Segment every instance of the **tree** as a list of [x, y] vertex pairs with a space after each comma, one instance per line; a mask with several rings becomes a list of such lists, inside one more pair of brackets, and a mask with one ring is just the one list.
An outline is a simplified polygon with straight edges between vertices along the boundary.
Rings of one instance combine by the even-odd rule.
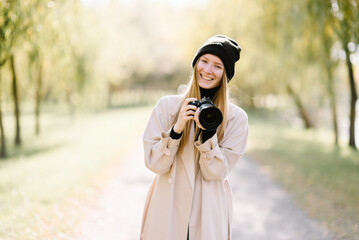
[[260, 1], [260, 3], [266, 11], [262, 11], [256, 23], [262, 31], [260, 45], [262, 45], [263, 52], [261, 57], [266, 59], [266, 75], [273, 88], [277, 88], [276, 92], [287, 94], [293, 101], [304, 124], [305, 128], [310, 128], [314, 127], [314, 123], [312, 115], [316, 112], [314, 109], [319, 107], [313, 99], [318, 97], [318, 86], [315, 78], [316, 70], [313, 64], [315, 60], [312, 53], [316, 51], [311, 45], [313, 30], [310, 25], [310, 19], [308, 16], [303, 2], [292, 2], [277, 0], [274, 2]]
[[32, 45], [31, 49], [28, 54], [29, 62], [29, 77], [31, 80], [35, 78], [34, 88], [34, 92], [35, 114], [35, 134], [38, 135], [40, 134], [40, 116], [42, 97], [43, 74], [43, 62], [42, 58], [40, 56], [40, 48], [36, 40]]
[[21, 144], [20, 123], [20, 108], [18, 86], [18, 79], [16, 75], [15, 58], [15, 47], [19, 38], [25, 33], [29, 25], [29, 18], [27, 18], [29, 9], [28, 6], [32, 1], [17, 1], [4, 1], [1, 3], [2, 17], [3, 19], [1, 29], [1, 34], [2, 46], [0, 50], [1, 59], [0, 63], [5, 63], [8, 59], [10, 62], [10, 69], [12, 73], [12, 81], [11, 85], [12, 89], [12, 93], [14, 101], [14, 110], [16, 125], [15, 132], [15, 145], [19, 146]]
[[0, 126], [1, 142], [0, 157], [6, 157], [6, 141], [3, 123], [2, 116], [2, 109], [1, 105], [2, 99], [1, 97], [2, 93], [1, 71], [6, 62], [8, 58], [9, 52], [9, 48], [7, 38], [7, 32], [11, 24], [11, 22], [8, 16], [9, 14], [9, 8], [5, 6], [3, 2], [0, 2], [0, 7], [2, 20], [0, 23]]
[[14, 55], [12, 53], [10, 56], [10, 64], [12, 75], [12, 93], [14, 105], [14, 109], [16, 125], [15, 144], [16, 145], [21, 145], [20, 128], [20, 113], [18, 85], [18, 79], [16, 74], [15, 63]]
[[336, 22], [333, 26], [334, 31], [335, 31], [343, 49], [345, 53], [345, 63], [347, 68], [350, 91], [350, 112], [349, 117], [350, 121], [349, 134], [349, 146], [354, 149], [357, 150], [355, 138], [355, 131], [356, 109], [356, 104], [358, 97], [356, 82], [354, 78], [353, 65], [351, 61], [350, 57], [352, 53], [355, 49], [349, 49], [350, 45], [354, 46], [358, 45], [359, 41], [358, 33], [359, 29], [358, 23], [359, 9], [359, 0], [344, 0], [340, 1], [334, 0], [332, 2], [332, 7], [331, 11], [335, 18]]
[[316, 47], [318, 53], [316, 57], [320, 66], [323, 70], [324, 74], [323, 78], [328, 80], [322, 81], [325, 88], [329, 97], [330, 106], [332, 114], [332, 122], [334, 137], [334, 142], [336, 146], [339, 146], [339, 140], [337, 108], [337, 99], [335, 89], [334, 76], [334, 71], [338, 64], [337, 63], [338, 61], [331, 56], [333, 46], [335, 45], [336, 39], [332, 26], [333, 26], [335, 20], [331, 13], [331, 3], [328, 1], [307, 1], [308, 11], [312, 20], [312, 26], [314, 30], [313, 34], [319, 35], [319, 42]]
[[[355, 131], [356, 110], [355, 108], [358, 97], [356, 82], [354, 76], [353, 65], [350, 58], [351, 54], [355, 51], [355, 47], [359, 42], [358, 32], [359, 30], [359, 1], [355, 0], [343, 0], [341, 1], [333, 0], [331, 1], [308, 1], [309, 12], [312, 14], [312, 21], [314, 26], [316, 25], [321, 35], [321, 52], [323, 57], [320, 61], [327, 74], [328, 84], [328, 90], [332, 107], [333, 124], [336, 137], [336, 144], [338, 141], [338, 126], [336, 114], [336, 101], [333, 84], [333, 69], [336, 64], [330, 57], [331, 51], [337, 41], [345, 54], [345, 65], [347, 69], [350, 95], [350, 107], [349, 118], [350, 122], [349, 131], [349, 146], [356, 150]], [[349, 48], [353, 45], [352, 49]]]
[[43, 74], [44, 56], [43, 52], [45, 48], [50, 51], [49, 45], [54, 42], [53, 36], [56, 35], [53, 30], [53, 25], [51, 17], [51, 9], [48, 4], [47, 1], [35, 1], [30, 14], [31, 18], [31, 22], [29, 27], [25, 35], [26, 39], [24, 39], [27, 44], [24, 50], [27, 52], [29, 62], [28, 65], [28, 75], [30, 83], [33, 87], [35, 111], [34, 118], [35, 116], [35, 134], [38, 135], [40, 134], [40, 129], [41, 125], [40, 123], [41, 105], [43, 98]]
[[2, 117], [2, 106], [1, 102], [2, 84], [1, 71], [0, 73], [0, 138], [0, 158], [6, 158], [7, 156], [6, 143], [5, 132]]

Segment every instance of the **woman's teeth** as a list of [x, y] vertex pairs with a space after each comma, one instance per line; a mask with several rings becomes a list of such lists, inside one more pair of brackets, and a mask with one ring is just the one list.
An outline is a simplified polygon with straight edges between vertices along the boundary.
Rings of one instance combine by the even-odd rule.
[[202, 75], [202, 77], [204, 80], [211, 81], [213, 79]]

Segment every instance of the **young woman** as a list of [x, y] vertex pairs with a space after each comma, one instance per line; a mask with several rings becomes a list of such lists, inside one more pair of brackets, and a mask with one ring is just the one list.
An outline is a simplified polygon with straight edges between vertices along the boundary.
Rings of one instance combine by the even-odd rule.
[[[207, 40], [197, 52], [192, 63], [194, 70], [186, 93], [182, 95], [166, 96], [160, 99], [153, 111], [143, 136], [145, 159], [145, 165], [156, 174], [155, 178], [150, 188], [145, 205], [141, 233], [141, 240], [227, 240], [231, 238], [232, 204], [232, 194], [227, 176], [233, 168], [245, 151], [248, 135], [248, 121], [247, 114], [239, 107], [229, 102], [227, 85], [235, 73], [235, 62], [239, 60], [241, 49], [235, 41], [224, 35], [217, 35]], [[206, 130], [199, 121], [200, 108], [188, 103], [201, 99], [208, 96], [222, 113], [223, 120], [217, 129]]]

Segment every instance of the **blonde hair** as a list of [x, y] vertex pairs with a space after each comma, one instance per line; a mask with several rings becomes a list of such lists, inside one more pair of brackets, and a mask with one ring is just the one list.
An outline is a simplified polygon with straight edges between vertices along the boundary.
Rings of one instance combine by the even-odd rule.
[[[221, 142], [224, 136], [224, 131], [226, 127], [227, 123], [227, 110], [228, 104], [227, 77], [224, 69], [223, 74], [219, 88], [211, 100], [221, 111], [223, 115], [223, 120], [217, 130], [218, 142]], [[188, 98], [197, 98], [199, 101], [201, 98], [200, 88], [196, 77], [197, 67], [197, 63], [196, 63], [189, 82], [187, 90], [184, 95], [184, 100]], [[188, 121], [185, 126], [179, 146], [179, 152], [181, 152], [186, 144], [188, 143], [190, 134], [192, 121]], [[200, 132], [200, 129], [197, 125], [195, 131], [195, 136], [198, 136]], [[172, 125], [173, 125], [177, 122], [179, 111], [176, 116]], [[196, 142], [196, 139], [192, 140]]]

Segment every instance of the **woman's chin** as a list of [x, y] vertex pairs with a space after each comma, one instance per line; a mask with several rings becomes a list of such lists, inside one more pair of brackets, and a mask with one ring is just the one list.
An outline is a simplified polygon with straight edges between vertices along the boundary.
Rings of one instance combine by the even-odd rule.
[[202, 80], [199, 84], [200, 87], [205, 89], [209, 89], [213, 88], [213, 83], [209, 82], [202, 82]]

